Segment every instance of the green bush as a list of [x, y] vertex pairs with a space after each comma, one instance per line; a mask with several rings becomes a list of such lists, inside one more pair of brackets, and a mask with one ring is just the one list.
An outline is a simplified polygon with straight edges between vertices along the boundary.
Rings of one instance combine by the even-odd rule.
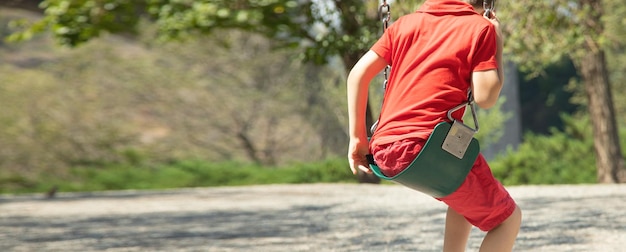
[[497, 158], [491, 162], [491, 167], [494, 174], [503, 184], [509, 185], [532, 184], [563, 184], [596, 183], [596, 176], [595, 155], [591, 131], [588, 120], [574, 119], [568, 116], [563, 116], [566, 125], [564, 131], [551, 130], [551, 135], [547, 136], [530, 133], [526, 134], [523, 142], [516, 151], [509, 149], [506, 154]]
[[349, 170], [346, 160], [342, 158], [335, 158], [311, 163], [299, 163], [277, 167], [266, 167], [254, 164], [234, 162], [214, 162], [199, 160], [184, 160], [151, 166], [138, 164], [107, 164], [100, 166], [80, 166], [72, 168], [69, 176], [58, 177], [47, 175], [33, 181], [17, 176], [0, 175], [0, 181], [4, 182], [0, 189], [0, 193], [44, 192], [55, 186], [61, 191], [89, 191], [139, 189], [154, 189], [194, 187], [229, 186], [261, 184], [330, 183], [342, 182], [355, 183], [356, 179]]
[[285, 168], [286, 173], [283, 182], [288, 183], [323, 183], [346, 182], [354, 182], [355, 178], [350, 170], [346, 159], [342, 158], [335, 158], [312, 163], [302, 163], [296, 164], [286, 169]]
[[[56, 175], [48, 173], [37, 176], [23, 176], [5, 171], [0, 173], [0, 193], [13, 193], [44, 192], [56, 186], [62, 191], [88, 191], [138, 189], [155, 189], [193, 187], [231, 186], [262, 184], [331, 183], [356, 183], [356, 177], [350, 172], [346, 159], [341, 157], [309, 163], [295, 163], [283, 166], [271, 167], [248, 163], [234, 162], [212, 162], [204, 160], [182, 160], [152, 165], [148, 162], [105, 163], [98, 165], [84, 165], [71, 168], [69, 174]], [[541, 184], [563, 184], [596, 183], [595, 155], [590, 124], [588, 119], [563, 116], [565, 124], [564, 130], [551, 129], [551, 135], [544, 135], [529, 133], [525, 135], [523, 143], [515, 150], [510, 149], [503, 155], [490, 162], [493, 174], [506, 185]], [[622, 146], [626, 146], [626, 137], [622, 136]]]

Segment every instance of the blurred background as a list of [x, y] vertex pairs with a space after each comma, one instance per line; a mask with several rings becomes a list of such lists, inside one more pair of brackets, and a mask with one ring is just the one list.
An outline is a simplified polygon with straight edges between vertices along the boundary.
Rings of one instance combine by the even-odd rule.
[[[345, 156], [347, 143], [346, 73], [382, 33], [378, 1], [265, 0], [140, 0], [10, 0], [0, 2], [0, 146], [0, 193], [115, 190], [286, 183], [382, 183], [377, 178], [351, 175]], [[506, 185], [541, 184], [611, 183], [626, 182], [623, 157], [626, 98], [626, 4], [621, 0], [546, 0], [497, 1], [497, 10], [505, 35], [506, 82], [500, 103], [493, 109], [479, 111], [481, 130], [477, 136], [496, 176]], [[370, 85], [369, 123], [377, 117], [382, 95], [382, 75]], [[416, 10], [423, 1], [384, 1], [391, 5], [391, 21]]]

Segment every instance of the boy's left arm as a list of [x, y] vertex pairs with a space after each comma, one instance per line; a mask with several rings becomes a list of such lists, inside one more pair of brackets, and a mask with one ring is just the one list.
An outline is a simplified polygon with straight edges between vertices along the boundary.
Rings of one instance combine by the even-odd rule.
[[348, 160], [353, 174], [356, 174], [358, 169], [371, 174], [366, 157], [369, 152], [366, 124], [365, 120], [367, 104], [369, 83], [377, 74], [387, 66], [386, 60], [370, 50], [358, 61], [348, 75], [347, 84], [347, 92], [349, 119], [349, 136], [350, 140], [348, 154]]
[[485, 71], [473, 72], [472, 77], [472, 81], [474, 92], [473, 92], [475, 101], [478, 106], [484, 109], [487, 109], [493, 106], [497, 101], [504, 82], [504, 76], [502, 56], [503, 48], [503, 40], [500, 26], [500, 22], [493, 12], [491, 17], [487, 18], [494, 26], [496, 33], [496, 53], [495, 57], [498, 64], [497, 69], [489, 70]]

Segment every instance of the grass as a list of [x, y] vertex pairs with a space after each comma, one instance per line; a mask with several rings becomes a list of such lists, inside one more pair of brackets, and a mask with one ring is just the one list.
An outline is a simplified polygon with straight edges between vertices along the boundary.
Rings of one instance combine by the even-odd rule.
[[152, 166], [144, 165], [116, 164], [94, 167], [73, 167], [68, 174], [58, 175], [52, 175], [48, 174], [37, 179], [32, 179], [17, 175], [0, 175], [0, 193], [27, 193], [44, 192], [56, 186], [59, 191], [70, 192], [135, 189], [157, 189], [195, 187], [231, 186], [262, 184], [334, 183], [355, 183], [356, 179], [350, 171], [345, 159], [330, 159], [312, 163], [297, 163], [286, 166], [271, 167], [235, 162], [210, 162], [198, 160], [188, 160]]

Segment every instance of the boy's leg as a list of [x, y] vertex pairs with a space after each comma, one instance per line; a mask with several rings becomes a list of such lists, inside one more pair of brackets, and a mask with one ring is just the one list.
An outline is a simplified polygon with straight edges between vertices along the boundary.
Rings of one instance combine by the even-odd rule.
[[450, 207], [448, 208], [446, 216], [444, 240], [443, 252], [464, 252], [466, 248], [467, 243], [470, 233], [472, 225], [461, 215]]
[[511, 251], [521, 224], [521, 212], [515, 202], [500, 182], [495, 179], [485, 159], [481, 154], [477, 159], [472, 169], [461, 186], [452, 194], [440, 199], [460, 215], [464, 216], [469, 223], [488, 233], [484, 240], [480, 251]]
[[514, 244], [520, 228], [522, 215], [519, 206], [515, 210], [505, 221], [495, 228], [489, 231], [485, 237], [481, 245], [480, 252], [489, 252], [512, 251]]

